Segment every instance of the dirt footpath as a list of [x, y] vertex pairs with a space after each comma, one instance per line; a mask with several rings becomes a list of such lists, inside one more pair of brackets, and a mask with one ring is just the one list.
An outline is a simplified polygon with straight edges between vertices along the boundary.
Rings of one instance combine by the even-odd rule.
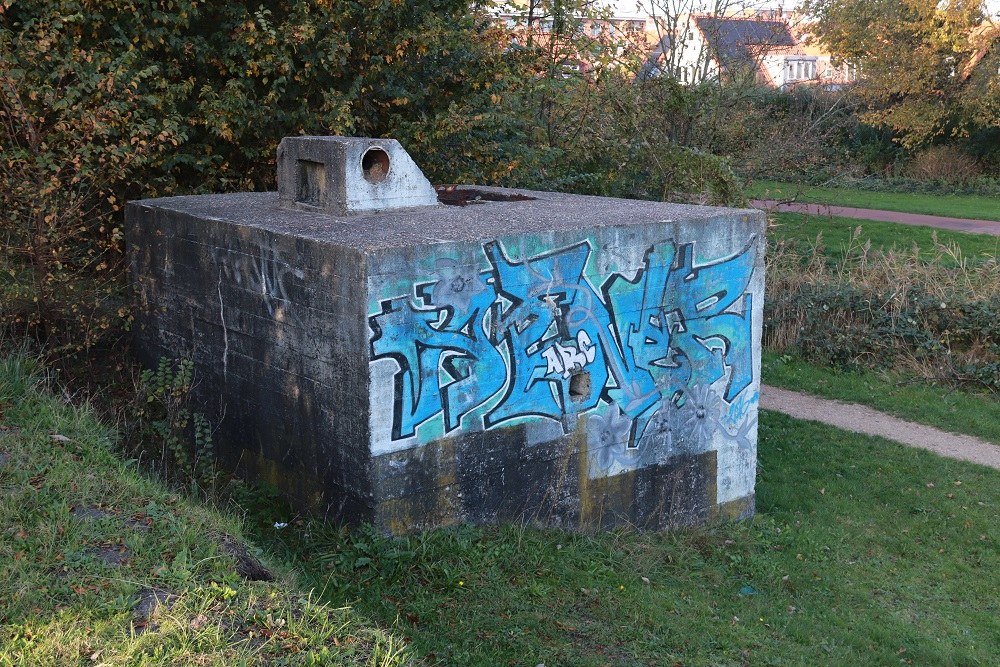
[[878, 210], [845, 207], [822, 204], [792, 203], [769, 200], [751, 200], [750, 205], [769, 212], [788, 212], [805, 213], [814, 215], [833, 216], [933, 227], [958, 231], [1000, 236], [1000, 222], [983, 220], [976, 220]]
[[844, 430], [883, 437], [907, 445], [927, 450], [946, 457], [962, 460], [1000, 469], [1000, 446], [971, 436], [953, 434], [929, 426], [908, 422], [864, 406], [816, 397], [770, 386], [761, 386], [760, 405], [762, 409], [780, 412], [799, 419], [822, 422]]

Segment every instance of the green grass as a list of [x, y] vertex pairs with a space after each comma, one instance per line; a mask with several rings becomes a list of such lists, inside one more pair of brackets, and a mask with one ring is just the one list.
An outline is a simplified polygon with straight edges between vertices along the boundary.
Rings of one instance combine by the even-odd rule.
[[[297, 583], [288, 566], [271, 558], [267, 564], [275, 575], [274, 581], [249, 581], [238, 575], [230, 544], [243, 544], [252, 558], [253, 548], [244, 544], [240, 522], [177, 495], [117, 458], [112, 447], [113, 431], [97, 422], [88, 409], [71, 407], [46, 393], [31, 362], [7, 357], [0, 363], [0, 666], [133, 665], [375, 665], [390, 667], [412, 663], [400, 638], [372, 626], [347, 607], [323, 605]], [[162, 591], [164, 602], [150, 615], [136, 612], [141, 591]]]
[[800, 184], [760, 180], [753, 183], [745, 191], [749, 198], [770, 199], [792, 199], [804, 203], [815, 203], [933, 215], [949, 217], [1000, 221], [1000, 197], [993, 197], [977, 195], [948, 195], [909, 193], [875, 192], [854, 189], [822, 187]]
[[787, 389], [809, 393], [821, 397], [862, 404], [904, 419], [937, 427], [948, 431], [976, 436], [1000, 444], [1000, 402], [994, 394], [973, 394], [936, 385], [900, 373], [866, 370], [844, 371], [806, 362], [793, 356], [765, 352], [762, 361], [762, 382]]
[[331, 603], [350, 601], [366, 614], [408, 636], [416, 649], [440, 664], [491, 667], [498, 665], [594, 667], [636, 665], [925, 665], [994, 664], [1000, 627], [1000, 551], [996, 549], [1000, 472], [942, 458], [876, 438], [857, 435], [771, 413], [761, 413], [757, 519], [662, 535], [627, 531], [585, 536], [509, 525], [490, 528], [459, 527], [406, 538], [386, 538], [367, 532], [351, 533], [312, 526], [277, 534], [260, 522], [275, 547], [297, 557]]
[[[1000, 257], [1000, 237], [884, 222], [791, 213], [778, 213], [772, 215], [774, 222], [768, 230], [769, 237], [806, 244], [813, 244], [820, 234], [825, 247], [840, 254], [849, 245], [856, 247], [870, 240], [873, 248], [888, 250], [894, 247], [902, 251], [910, 251], [915, 243], [921, 250], [922, 254], [930, 255], [934, 248], [934, 238], [946, 245], [957, 245], [965, 257]], [[852, 241], [855, 232], [860, 227], [861, 235]]]

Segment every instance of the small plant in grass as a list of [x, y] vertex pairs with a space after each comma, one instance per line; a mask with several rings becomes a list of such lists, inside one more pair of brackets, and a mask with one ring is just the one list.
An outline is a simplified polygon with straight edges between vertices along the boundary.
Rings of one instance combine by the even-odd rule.
[[214, 463], [214, 453], [211, 424], [203, 413], [191, 410], [192, 390], [195, 380], [193, 361], [184, 359], [175, 363], [168, 359], [161, 358], [155, 370], [147, 369], [141, 373], [141, 389], [144, 399], [136, 414], [147, 425], [147, 435], [160, 445], [161, 457], [165, 472], [172, 472], [194, 486], [213, 487], [217, 479], [218, 472]]

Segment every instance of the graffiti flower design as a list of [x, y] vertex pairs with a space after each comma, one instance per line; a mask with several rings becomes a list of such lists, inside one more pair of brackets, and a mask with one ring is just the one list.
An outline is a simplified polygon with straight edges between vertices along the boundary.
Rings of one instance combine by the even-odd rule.
[[439, 307], [452, 306], [457, 313], [463, 313], [469, 310], [471, 303], [476, 296], [484, 291], [486, 287], [475, 268], [460, 264], [455, 259], [443, 258], [437, 261], [436, 273], [438, 280], [432, 291], [432, 302]]
[[723, 399], [707, 385], [698, 385], [687, 390], [687, 399], [683, 407], [684, 415], [682, 426], [685, 431], [691, 434], [693, 440], [697, 443], [699, 450], [703, 448], [720, 427], [720, 418], [723, 412]]
[[634, 454], [634, 451], [628, 451], [627, 447], [632, 424], [632, 420], [623, 414], [618, 404], [612, 404], [610, 408], [603, 414], [592, 415], [589, 419], [591, 433], [595, 436], [596, 443], [591, 446], [596, 449], [596, 463], [601, 470], [608, 471], [617, 462], [623, 461], [625, 457]]
[[737, 434], [730, 437], [736, 442], [738, 449], [741, 453], [751, 453], [755, 451], [756, 439], [749, 436], [757, 428], [758, 420], [756, 415], [751, 418], [746, 419], [740, 424]]
[[670, 449], [672, 440], [671, 427], [671, 421], [665, 406], [655, 411], [644, 428], [639, 439], [639, 446], [642, 450], [646, 458], [653, 457], [657, 460], [665, 457], [666, 452]]
[[653, 462], [662, 463], [680, 452], [678, 448], [682, 441], [679, 435], [683, 433], [683, 424], [686, 414], [672, 401], [668, 401], [654, 413], [647, 426], [640, 443], [645, 459]]

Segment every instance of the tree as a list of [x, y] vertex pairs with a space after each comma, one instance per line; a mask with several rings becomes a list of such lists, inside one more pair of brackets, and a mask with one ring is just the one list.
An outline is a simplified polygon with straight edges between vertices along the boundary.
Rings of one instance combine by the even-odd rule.
[[434, 179], [491, 180], [508, 171], [516, 123], [500, 110], [510, 82], [519, 86], [520, 78], [507, 76], [516, 59], [503, 49], [505, 35], [465, 0], [397, 1], [263, 0], [251, 3], [206, 3], [195, 0], [0, 0], [0, 240], [0, 326], [14, 323], [48, 341], [72, 350], [89, 347], [103, 331], [113, 327], [122, 298], [121, 207], [126, 198], [211, 191], [273, 189], [276, 146], [283, 136], [301, 133], [394, 136], [406, 144]]
[[868, 107], [863, 121], [894, 130], [900, 143], [907, 149], [929, 144], [939, 139], [965, 136], [973, 129], [1000, 125], [1000, 83], [997, 76], [1000, 54], [996, 44], [1000, 32], [987, 16], [983, 1], [973, 0], [808, 0], [804, 9], [815, 18], [813, 33], [835, 56], [860, 66], [863, 80], [858, 89]]

